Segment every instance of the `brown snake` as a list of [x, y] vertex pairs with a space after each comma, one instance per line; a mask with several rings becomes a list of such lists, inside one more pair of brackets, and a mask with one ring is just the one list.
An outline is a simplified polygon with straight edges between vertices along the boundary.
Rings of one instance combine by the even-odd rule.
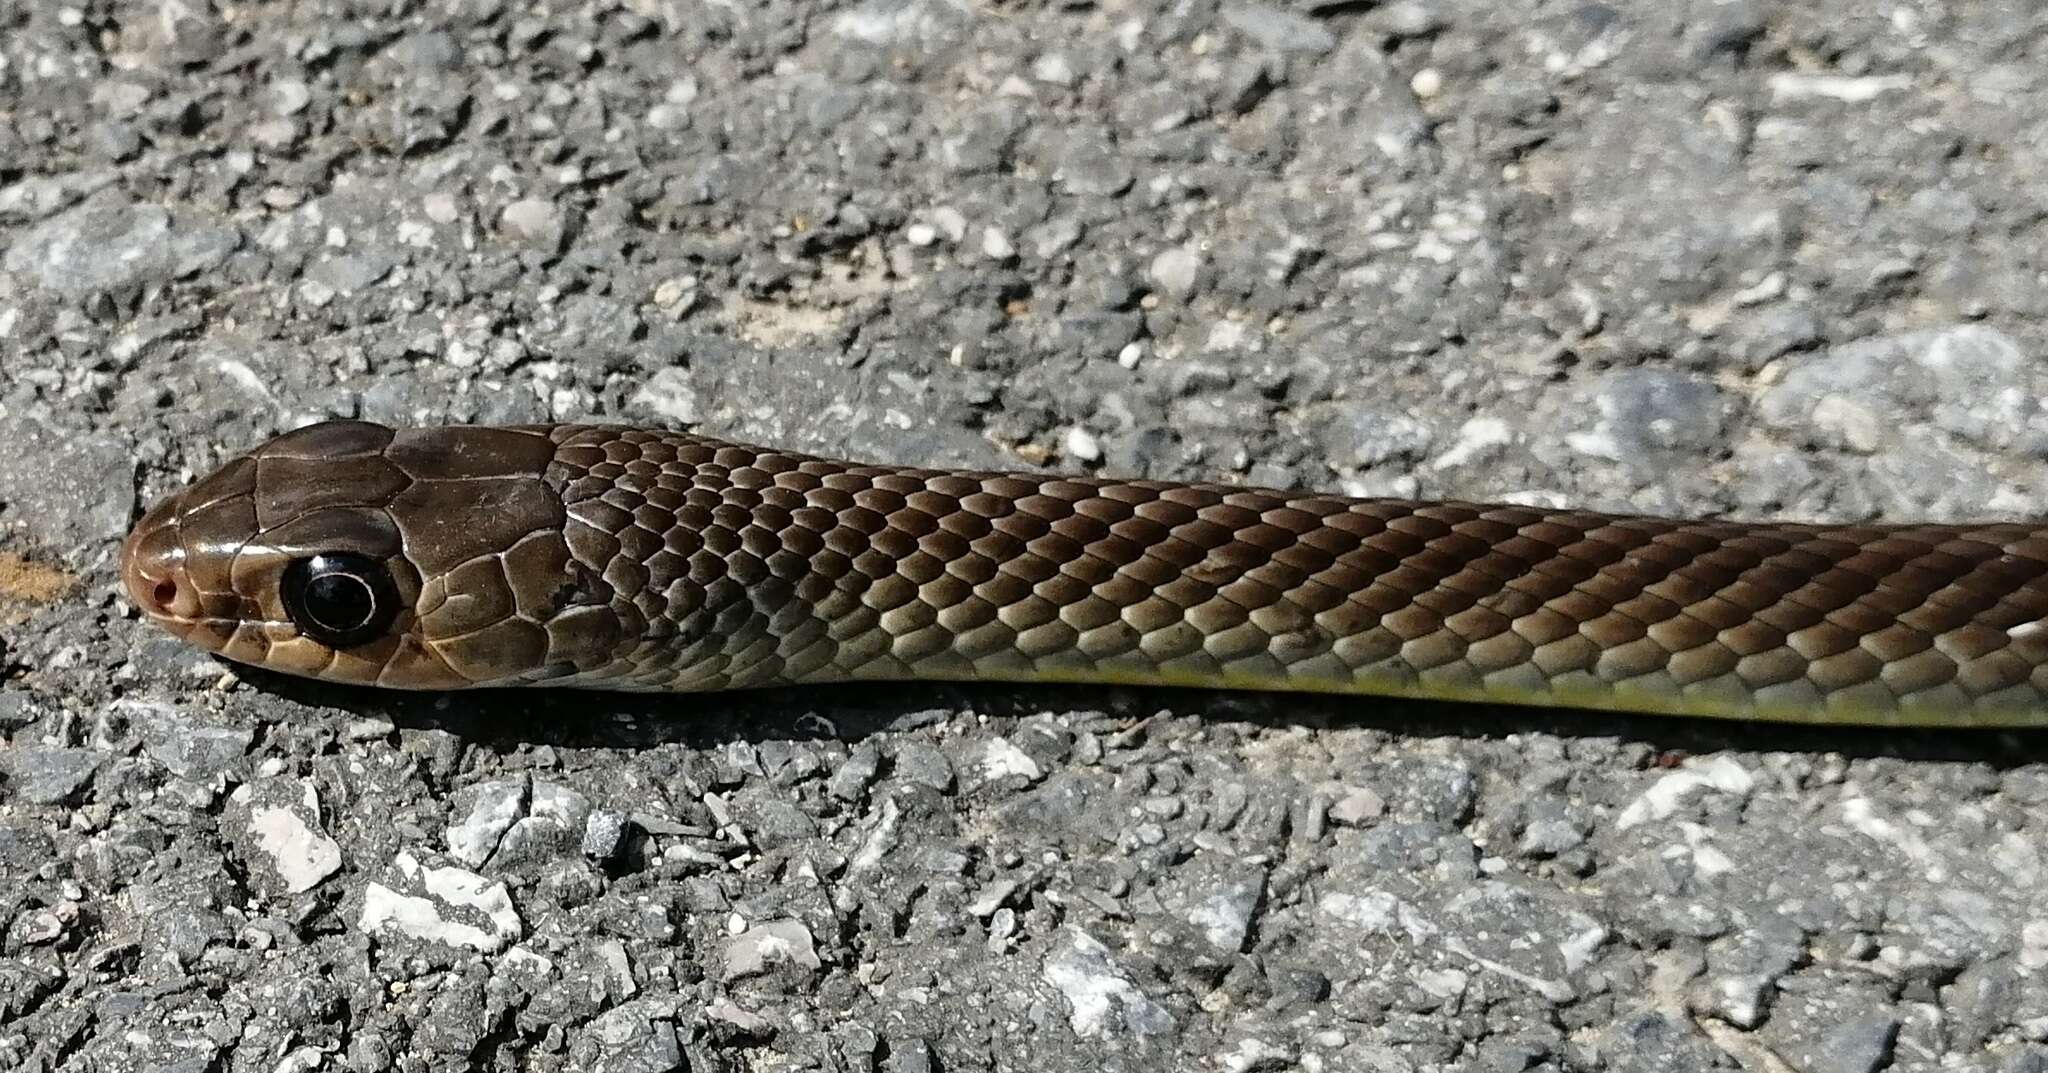
[[392, 429], [362, 422], [328, 422], [279, 436], [152, 508], [123, 544], [122, 574], [133, 601], [177, 636], [233, 660], [325, 680], [419, 689], [537, 685], [677, 692], [864, 680], [978, 680], [1152, 684], [1425, 697], [1796, 722], [2006, 726], [2048, 723], [2048, 526], [2029, 524], [1834, 526], [1634, 517], [1522, 506], [1359, 499], [1231, 486], [860, 465], [652, 429], [577, 425]]

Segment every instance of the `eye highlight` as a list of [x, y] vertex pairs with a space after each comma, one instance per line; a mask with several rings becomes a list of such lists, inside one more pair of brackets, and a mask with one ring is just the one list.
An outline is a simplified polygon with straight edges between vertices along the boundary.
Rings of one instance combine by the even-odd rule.
[[283, 574], [281, 595], [286, 613], [300, 632], [320, 644], [339, 649], [353, 648], [384, 636], [400, 610], [396, 588], [383, 564], [353, 553], [324, 553], [292, 562]]

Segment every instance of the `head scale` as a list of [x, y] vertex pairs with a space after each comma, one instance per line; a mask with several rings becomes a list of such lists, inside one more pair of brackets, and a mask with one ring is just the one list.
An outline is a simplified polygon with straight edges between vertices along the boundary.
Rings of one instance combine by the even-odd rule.
[[331, 681], [419, 688], [507, 684], [544, 658], [547, 635], [522, 612], [548, 597], [540, 591], [567, 560], [560, 534], [563, 509], [544, 478], [554, 445], [542, 429], [440, 428], [396, 430], [367, 422], [335, 421], [302, 428], [275, 438], [154, 506], [122, 545], [121, 573], [130, 597], [150, 618], [184, 640], [238, 662]]

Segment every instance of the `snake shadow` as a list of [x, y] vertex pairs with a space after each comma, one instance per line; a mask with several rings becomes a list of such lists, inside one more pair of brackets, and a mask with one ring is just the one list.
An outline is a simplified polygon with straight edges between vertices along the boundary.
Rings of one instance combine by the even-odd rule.
[[2032, 763], [2048, 753], [2048, 728], [2020, 730], [1799, 725], [1411, 699], [1151, 687], [977, 683], [887, 683], [777, 688], [709, 694], [656, 695], [561, 689], [512, 689], [413, 694], [330, 684], [241, 667], [243, 680], [269, 694], [309, 707], [382, 714], [399, 727], [442, 730], [473, 743], [499, 746], [546, 744], [561, 747], [649, 748], [669, 744], [708, 749], [733, 741], [838, 739], [850, 743], [881, 732], [912, 729], [968, 714], [1007, 722], [1045, 713], [1085, 713], [1135, 725], [1162, 713], [1254, 727], [1358, 728], [1402, 736], [1497, 740], [1512, 734], [1539, 732], [1566, 738], [1613, 739], [1679, 755], [1725, 751], [1830, 753], [1852, 758], [1985, 763], [2001, 769]]

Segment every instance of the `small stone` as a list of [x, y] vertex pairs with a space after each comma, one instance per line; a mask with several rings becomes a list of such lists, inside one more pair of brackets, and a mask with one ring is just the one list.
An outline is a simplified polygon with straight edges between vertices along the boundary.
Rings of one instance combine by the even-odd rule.
[[1127, 370], [1135, 370], [1142, 361], [1145, 349], [1142, 343], [1134, 341], [1126, 344], [1118, 351], [1117, 362], [1119, 366]]
[[1225, 1049], [1218, 1057], [1218, 1064], [1225, 1073], [1254, 1073], [1291, 1068], [1296, 1057], [1291, 1051], [1262, 1039], [1248, 1037]]
[[1080, 127], [1068, 131], [1055, 167], [1055, 179], [1072, 195], [1083, 197], [1117, 197], [1129, 189], [1135, 180], [1131, 164], [1125, 155], [1115, 149], [1107, 131], [1097, 127]]
[[792, 919], [780, 919], [763, 923], [746, 929], [727, 943], [724, 954], [724, 979], [730, 981], [767, 974], [784, 966], [793, 966], [807, 974], [822, 968], [822, 962], [816, 952], [811, 932], [802, 922]]
[[352, 1032], [347, 1051], [348, 1068], [355, 1073], [374, 1073], [391, 1068], [393, 1062], [389, 1046], [382, 1033], [372, 1030]]
[[1202, 265], [1201, 256], [1184, 247], [1171, 247], [1157, 254], [1150, 265], [1149, 275], [1163, 292], [1174, 297], [1184, 299], [1194, 291]]
[[0, 499], [10, 523], [21, 526], [33, 543], [48, 547], [80, 547], [121, 537], [133, 519], [136, 506], [135, 479], [137, 462], [132, 448], [103, 435], [54, 426], [26, 413], [0, 419], [0, 442], [12, 446], [12, 453], [0, 457]]
[[307, 306], [314, 309], [323, 309], [330, 305], [339, 294], [334, 286], [317, 279], [305, 279], [299, 284], [298, 293]]
[[1938, 394], [1947, 399], [1968, 399], [2005, 386], [2027, 366], [2026, 355], [2018, 343], [2005, 333], [1982, 324], [1963, 324], [1948, 329], [1906, 338], [1923, 344], [1916, 357], [1918, 364], [1934, 377]]
[[1878, 413], [1854, 399], [1841, 395], [1829, 395], [1818, 400], [1813, 407], [1811, 419], [1815, 427], [1833, 434], [1837, 443], [1850, 450], [1865, 454], [1874, 453], [1883, 444], [1886, 431], [1886, 422]]
[[492, 859], [506, 861], [528, 861], [545, 859], [580, 850], [590, 809], [588, 799], [580, 792], [557, 784], [542, 782], [534, 784], [526, 815], [516, 821], [504, 834]]
[[1463, 760], [1418, 756], [1398, 758], [1381, 765], [1373, 778], [1375, 785], [1385, 788], [1384, 798], [1393, 801], [1403, 816], [1444, 823], [1461, 823], [1470, 814], [1477, 797], [1477, 782], [1470, 765]]
[[[1909, 982], [1933, 983], [1955, 977], [1963, 968], [1991, 958], [2012, 936], [2011, 922], [1997, 902], [1979, 892], [1956, 888], [1937, 895], [1904, 895], [1887, 909], [1887, 918], [1900, 932], [1897, 940], [1883, 949], [1879, 956], [1896, 978]], [[1901, 834], [1896, 826], [1853, 802], [1844, 812], [1851, 822], [1877, 840], [1910, 846], [1914, 836]]]
[[890, 1048], [890, 1063], [888, 1073], [932, 1073], [936, 1068], [931, 1047], [925, 1040], [915, 1038], [892, 1041]]
[[1059, 217], [1034, 226], [1026, 231], [1026, 237], [1035, 255], [1042, 260], [1049, 260], [1071, 249], [1081, 239], [1082, 225], [1074, 217]]
[[565, 236], [566, 227], [561, 209], [549, 200], [538, 198], [527, 198], [513, 203], [505, 208], [501, 216], [501, 223], [507, 233], [540, 249], [551, 250], [559, 248]]
[[905, 230], [905, 239], [914, 246], [921, 247], [929, 247], [936, 242], [938, 235], [937, 229], [928, 223], [920, 222], [909, 225]]
[[65, 939], [79, 919], [79, 903], [65, 899], [46, 909], [34, 910], [17, 919], [14, 933], [22, 942], [32, 945], [46, 945]]
[[873, 744], [865, 742], [853, 749], [845, 761], [830, 777], [828, 789], [832, 796], [842, 801], [857, 801], [878, 775], [880, 766], [880, 752]]
[[461, 65], [464, 59], [461, 44], [449, 33], [436, 30], [411, 34], [401, 38], [389, 46], [386, 54], [408, 68], [424, 71], [451, 70]]
[[[1608, 928], [1550, 890], [1506, 880], [1482, 880], [1453, 894], [1433, 920], [1443, 931], [1442, 943], [1471, 961], [1507, 977], [1539, 998], [1557, 1005], [1572, 1001], [1578, 992], [1569, 979], [1609, 937]], [[1397, 911], [1395, 920], [1407, 919]]]
[[1666, 1070], [1711, 1069], [1724, 1064], [1726, 1055], [1682, 1013], [1675, 1016], [1661, 1012], [1643, 1011], [1625, 1017], [1599, 1031], [1592, 1044], [1604, 1064], [1594, 1067], [1621, 1070]]
[[0, 731], [15, 731], [30, 724], [42, 714], [40, 707], [33, 703], [28, 693], [16, 690], [0, 690]]
[[614, 858], [623, 846], [628, 823], [626, 816], [621, 813], [606, 809], [595, 809], [586, 818], [581, 847], [584, 855], [596, 861], [608, 861]]
[[240, 786], [230, 798], [226, 830], [234, 833], [240, 856], [260, 887], [272, 893], [295, 895], [309, 891], [340, 869], [342, 862], [340, 846], [322, 830], [318, 792], [310, 781], [289, 777], [268, 777]]
[[[296, 809], [258, 806], [250, 811], [249, 829], [277, 876], [286, 894], [299, 894], [312, 889], [341, 867], [340, 846], [323, 832], [311, 826]], [[306, 787], [306, 807], [317, 812], [317, 796], [309, 783]]]
[[[504, 949], [523, 934], [523, 927], [503, 883], [492, 883], [473, 873], [450, 867], [423, 869], [407, 855], [400, 854], [400, 870], [423, 885], [426, 896], [408, 895], [373, 881], [366, 889], [357, 927], [370, 935], [389, 929], [425, 941], [495, 953]], [[459, 919], [466, 915], [483, 922], [478, 924]]]
[[95, 199], [59, 215], [14, 238], [0, 261], [0, 268], [35, 278], [46, 289], [63, 296], [80, 297], [179, 278], [218, 266], [242, 243], [241, 233], [232, 227], [194, 228], [175, 218], [159, 205]]
[[728, 999], [720, 998], [704, 1010], [708, 1018], [733, 1026], [744, 1033], [766, 1036], [775, 1027], [775, 1022], [769, 1017], [744, 1009]]
[[1094, 434], [1079, 426], [1068, 428], [1063, 438], [1063, 450], [1068, 457], [1084, 462], [1094, 462], [1100, 460], [1103, 454], [1101, 443]]
[[1426, 67], [1417, 71], [1410, 79], [1410, 90], [1418, 99], [1427, 100], [1437, 97], [1442, 93], [1444, 85], [1442, 75], [1436, 69]]
[[688, 121], [690, 114], [688, 109], [680, 105], [664, 102], [651, 107], [646, 114], [646, 121], [649, 126], [662, 131], [674, 130], [683, 127]]
[[950, 206], [941, 206], [932, 212], [932, 223], [948, 241], [957, 244], [964, 239], [968, 226], [964, 215], [957, 209]]
[[1434, 33], [1446, 26], [1445, 17], [1437, 4], [1420, 2], [1420, 0], [1396, 0], [1373, 10], [1370, 15], [1374, 25], [1397, 37], [1423, 37]]
[[1693, 762], [1662, 775], [1623, 810], [1614, 822], [1617, 828], [1624, 831], [1643, 823], [1668, 818], [1690, 803], [1704, 789], [1743, 798], [1755, 788], [1756, 777], [1738, 761], [1724, 755]]
[[1796, 1063], [1796, 1068], [1813, 1073], [1872, 1073], [1890, 1066], [1893, 1048], [1901, 1023], [1896, 1015], [1886, 1012], [1852, 1019], [1834, 1026], [1813, 1043], [1808, 1060]]
[[1278, 52], [1299, 52], [1320, 55], [1335, 47], [1336, 39], [1330, 30], [1312, 18], [1278, 7], [1260, 3], [1246, 3], [1225, 7], [1222, 13], [1223, 21], [1267, 49]]
[[968, 912], [979, 919], [989, 919], [1013, 896], [1020, 886], [1016, 880], [1005, 880], [993, 881], [968, 907]]
[[1447, 469], [1462, 465], [1485, 461], [1498, 455], [1504, 447], [1513, 442], [1514, 434], [1507, 422], [1495, 417], [1473, 417], [1459, 427], [1456, 441], [1432, 462], [1434, 468]]
[[1016, 254], [1015, 247], [1003, 231], [994, 227], [987, 227], [983, 229], [982, 244], [982, 251], [985, 256], [993, 260], [1007, 260]]
[[633, 976], [631, 960], [622, 942], [616, 939], [608, 939], [598, 944], [596, 952], [610, 978], [615, 993], [629, 998], [638, 991], [638, 985]]
[[299, 124], [287, 119], [274, 119], [251, 124], [247, 129], [248, 136], [255, 144], [267, 149], [276, 150], [291, 146], [298, 140], [300, 132]]
[[1037, 81], [1070, 88], [1078, 79], [1071, 63], [1063, 53], [1055, 51], [1042, 54], [1032, 63], [1032, 75]]
[[9, 776], [8, 785], [15, 797], [32, 805], [57, 805], [73, 802], [91, 781], [104, 758], [97, 751], [80, 748], [47, 748], [31, 747], [10, 750], [6, 758]]
[[1369, 788], [1354, 788], [1340, 797], [1331, 805], [1328, 814], [1331, 821], [1346, 826], [1360, 826], [1384, 816], [1387, 805], [1380, 796]]
[[459, 808], [467, 801], [462, 819], [448, 826], [446, 838], [450, 856], [472, 867], [481, 866], [498, 847], [502, 838], [523, 813], [527, 801], [528, 787], [524, 780], [503, 780], [482, 783], [466, 789], [455, 797]]
[[1980, 206], [1967, 191], [1943, 188], [1930, 188], [1917, 191], [1908, 199], [1904, 209], [1906, 217], [1944, 239], [1966, 235], [1978, 222], [1982, 214]]
[[340, 294], [353, 294], [366, 290], [384, 278], [397, 266], [398, 258], [394, 253], [382, 249], [344, 255], [325, 257], [308, 266], [304, 277], [309, 281], [323, 284]]
[[1656, 369], [1628, 369], [1609, 375], [1601, 385], [1595, 401], [1606, 438], [1628, 444], [1625, 455], [1638, 458], [1647, 449], [1675, 450], [1691, 454], [1705, 452], [1723, 441], [1730, 405], [1724, 391], [1707, 379]]
[[141, 108], [150, 100], [152, 93], [147, 87], [132, 82], [102, 82], [93, 89], [94, 102], [102, 105], [107, 113], [114, 115], [127, 115]]
[[454, 223], [459, 217], [460, 213], [458, 204], [454, 195], [446, 192], [434, 192], [426, 195], [422, 200], [422, 208], [429, 220], [437, 224], [446, 225]]
[[1763, 919], [1708, 948], [1706, 959], [1708, 974], [1702, 983], [1706, 995], [1701, 1005], [1737, 1028], [1756, 1028], [1772, 1009], [1772, 997], [1778, 994], [1778, 982], [1806, 957], [1806, 934], [1790, 919], [1779, 913], [1767, 913]]
[[1043, 770], [1032, 757], [1005, 738], [996, 737], [984, 748], [982, 759], [982, 774], [991, 782], [1016, 779], [1027, 785], [1035, 782], [1043, 777]]
[[1887, 93], [1909, 89], [1914, 83], [1909, 75], [1839, 76], [1790, 72], [1781, 72], [1770, 76], [1767, 83], [1774, 96], [1781, 99], [1826, 98], [1848, 103], [1865, 103]]
[[1141, 1036], [1159, 1035], [1172, 1031], [1175, 1023], [1171, 1013], [1140, 991], [1125, 972], [1113, 962], [1109, 948], [1076, 928], [1065, 929], [1042, 965], [1041, 976], [1066, 999], [1069, 1009], [1069, 1026], [1076, 1035], [1085, 1038], [1109, 1038], [1126, 1034]]
[[693, 275], [680, 278], [665, 280], [657, 286], [653, 296], [654, 301], [657, 306], [666, 310], [675, 310], [693, 299], [697, 292], [699, 281]]
[[657, 370], [631, 398], [630, 405], [665, 420], [683, 427], [694, 426], [700, 418], [699, 398], [689, 370], [681, 367], [669, 366]]
[[124, 699], [114, 706], [123, 710], [130, 722], [141, 729], [145, 751], [174, 775], [191, 781], [218, 785], [226, 775], [239, 767], [253, 740], [253, 731], [245, 726], [221, 726], [195, 723], [182, 718], [170, 705]]
[[945, 755], [926, 743], [914, 740], [905, 742], [899, 746], [893, 758], [896, 773], [905, 780], [926, 786], [943, 793], [952, 791], [955, 773]]
[[672, 1016], [662, 1016], [665, 1008], [653, 1002], [634, 1002], [610, 1009], [583, 1028], [571, 1048], [572, 1068], [588, 1069], [594, 1073], [671, 1073], [688, 1068], [678, 1037]]
[[1517, 853], [1534, 858], [1554, 858], [1583, 844], [1588, 834], [1584, 826], [1569, 814], [1563, 803], [1553, 799], [1544, 799], [1530, 805], [1521, 836], [1517, 844]]
[[[1924, 451], [1886, 451], [1887, 446], [1915, 432], [1916, 422], [1895, 419], [1930, 407], [1934, 426], [1965, 442], [2008, 451], [2017, 432], [2039, 413], [2038, 391], [2024, 387], [2027, 360], [2018, 343], [1987, 325], [1962, 324], [1928, 330], [1856, 340], [1817, 354], [1795, 354], [1783, 359], [1787, 372], [1758, 400], [1757, 413], [1769, 425], [1807, 435], [1821, 445], [1917, 461]], [[1911, 473], [1910, 481], [1942, 482], [1944, 476], [1925, 467]]]
[[1184, 893], [1183, 916], [1198, 928], [1211, 945], [1220, 953], [1236, 953], [1242, 950], [1265, 892], [1266, 876], [1262, 869], [1241, 874], [1221, 876], [1197, 889]]
[[278, 116], [288, 116], [295, 115], [304, 110], [311, 101], [311, 91], [305, 82], [294, 79], [286, 79], [272, 85], [273, 109]]
[[757, 844], [766, 847], [789, 845], [815, 837], [817, 830], [816, 821], [798, 805], [776, 792], [765, 793], [755, 792], [751, 789], [734, 798], [735, 811], [739, 813], [748, 836]]
[[395, 725], [390, 719], [380, 716], [365, 716], [350, 719], [344, 727], [344, 737], [351, 741], [362, 742], [381, 740], [389, 737], [396, 729]]

